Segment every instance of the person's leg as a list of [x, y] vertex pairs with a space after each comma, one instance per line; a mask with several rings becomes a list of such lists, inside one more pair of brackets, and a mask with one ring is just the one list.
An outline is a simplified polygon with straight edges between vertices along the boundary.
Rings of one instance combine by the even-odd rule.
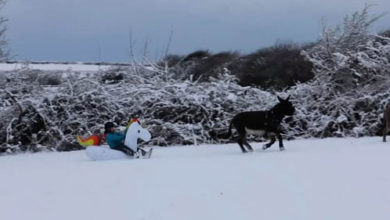
[[138, 147], [137, 149], [137, 153], [138, 152], [141, 154], [139, 155], [143, 157], [149, 155], [149, 157], [152, 152], [152, 148], [148, 149], [150, 150], [143, 149], [145, 148]]
[[120, 151], [130, 156], [134, 156], [134, 154], [135, 152], [131, 149], [127, 147], [124, 145], [121, 145], [117, 146], [113, 148], [112, 149]]
[[144, 149], [139, 147], [137, 148], [137, 152], [139, 152], [141, 156], [143, 156], [148, 152]]

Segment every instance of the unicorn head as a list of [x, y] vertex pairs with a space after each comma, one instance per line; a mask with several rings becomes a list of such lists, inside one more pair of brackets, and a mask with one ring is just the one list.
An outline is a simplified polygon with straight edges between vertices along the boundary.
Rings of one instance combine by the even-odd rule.
[[151, 134], [145, 129], [140, 125], [138, 121], [133, 121], [129, 127], [128, 127], [125, 140], [125, 145], [135, 151], [137, 150], [137, 142], [138, 138], [142, 139], [144, 141], [149, 141], [151, 138]]

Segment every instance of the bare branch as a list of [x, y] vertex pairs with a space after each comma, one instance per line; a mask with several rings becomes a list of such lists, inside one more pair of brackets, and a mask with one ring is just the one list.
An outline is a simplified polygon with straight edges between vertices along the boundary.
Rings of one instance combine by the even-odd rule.
[[167, 44], [165, 51], [164, 57], [167, 56], [169, 51], [173, 36], [173, 32], [171, 29]]

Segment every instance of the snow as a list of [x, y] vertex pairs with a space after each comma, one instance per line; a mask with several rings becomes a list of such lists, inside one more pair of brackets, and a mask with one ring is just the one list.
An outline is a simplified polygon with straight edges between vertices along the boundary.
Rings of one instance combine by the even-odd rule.
[[242, 154], [236, 144], [156, 148], [152, 158], [147, 160], [126, 160], [90, 161], [86, 156], [84, 151], [69, 152], [31, 153], [0, 157], [0, 212], [3, 219], [75, 220], [93, 219], [97, 220], [164, 219], [310, 219], [390, 219], [390, 176], [389, 167], [390, 143], [382, 143], [380, 137], [365, 138], [352, 138], [285, 141], [286, 152], [279, 152], [276, 144], [267, 151], [260, 150], [263, 143], [252, 143], [256, 151], [250, 154]]

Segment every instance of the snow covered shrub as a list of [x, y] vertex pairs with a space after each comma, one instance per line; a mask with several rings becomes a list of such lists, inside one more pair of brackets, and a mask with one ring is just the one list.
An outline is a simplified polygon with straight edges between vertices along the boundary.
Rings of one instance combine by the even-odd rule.
[[221, 74], [231, 74], [237, 76], [240, 84], [246, 86], [260, 86], [266, 89], [276, 89], [281, 90], [293, 85], [298, 82], [304, 82], [313, 78], [312, 68], [312, 64], [306, 60], [300, 53], [301, 49], [308, 47], [308, 45], [300, 46], [291, 43], [286, 44], [278, 44], [270, 48], [262, 49], [255, 53], [249, 55], [241, 56], [236, 52], [224, 52], [213, 54], [208, 51], [196, 51], [179, 60], [180, 57], [171, 55], [161, 61], [159, 65], [162, 67], [171, 59], [176, 59], [170, 62], [176, 65], [168, 64], [169, 72], [174, 73], [174, 78], [185, 80], [189, 79], [203, 82], [212, 80], [214, 78], [220, 78]]
[[170, 71], [175, 73], [175, 77], [183, 80], [188, 79], [195, 80], [203, 82], [205, 81], [209, 81], [213, 78], [217, 78], [220, 77], [220, 73], [224, 73], [227, 65], [232, 61], [238, 57], [238, 53], [228, 52], [223, 52], [215, 54], [212, 54], [207, 51], [197, 51], [190, 54], [177, 63]]
[[369, 6], [366, 6], [363, 11], [354, 13], [351, 17], [346, 16], [343, 28], [328, 28], [324, 29], [320, 42], [315, 46], [303, 52], [307, 59], [313, 63], [316, 77], [328, 82], [332, 82], [332, 84], [346, 90], [351, 89], [355, 89], [369, 83], [370, 80], [380, 80], [380, 78], [389, 74], [388, 64], [389, 66], [389, 38], [368, 34], [369, 25], [376, 20], [379, 16], [370, 19], [368, 13]]
[[167, 66], [168, 67], [172, 67], [179, 63], [180, 61], [184, 59], [184, 57], [179, 55], [170, 54], [170, 55], [165, 56], [162, 60], [157, 63], [157, 65], [161, 67], [165, 67], [166, 64]]
[[194, 80], [207, 81], [211, 79], [212, 78], [216, 78], [220, 77], [219, 73], [224, 73], [226, 68], [227, 64], [238, 57], [238, 53], [224, 52], [220, 52], [222, 53], [215, 54], [207, 58], [201, 60], [194, 68], [190, 69], [189, 74], [194, 77], [193, 78]]
[[291, 43], [286, 44], [278, 44], [272, 47], [263, 49], [249, 55], [240, 58], [228, 66], [228, 69], [239, 78], [241, 85], [261, 86], [263, 88], [272, 88], [280, 90], [292, 86], [297, 82], [304, 82], [313, 78], [312, 68], [312, 64], [306, 60], [300, 53], [302, 47]]
[[50, 72], [39, 76], [37, 79], [39, 84], [42, 85], [50, 85], [54, 86], [59, 85], [61, 84], [62, 78], [61, 73], [55, 72]]
[[25, 79], [26, 83], [36, 83], [37, 80], [40, 75], [43, 75], [40, 77], [43, 77], [44, 73], [43, 71], [37, 70], [26, 70], [26, 72], [25, 70], [23, 74], [23, 71], [20, 71], [20, 74], [25, 75]]
[[390, 37], [390, 30], [387, 30], [382, 32], [378, 35], [385, 37]]
[[289, 91], [299, 104], [296, 118], [290, 125], [290, 130], [296, 132], [296, 135], [308, 137], [353, 136], [374, 135], [378, 133], [382, 125], [381, 119], [384, 106], [390, 99], [389, 87], [390, 79], [390, 59], [389, 52], [390, 38], [369, 34], [368, 27], [377, 17], [370, 19], [368, 13], [368, 5], [360, 12], [355, 13], [350, 17], [346, 17], [343, 28], [335, 29], [324, 29], [322, 38], [317, 45], [302, 52], [309, 61], [313, 63], [315, 78], [310, 82], [293, 87]]
[[[198, 82], [175, 79], [172, 73], [162, 71], [153, 67], [136, 66], [121, 70], [124, 79], [115, 84], [107, 84], [100, 79], [107, 72], [101, 72], [92, 74], [72, 72], [64, 72], [62, 83], [57, 86], [47, 86], [25, 83], [24, 74], [16, 73], [10, 74], [11, 81], [6, 84], [7, 92], [1, 96], [1, 110], [2, 116], [9, 118], [1, 123], [0, 134], [0, 139], [5, 140], [2, 145], [2, 151], [14, 151], [50, 149], [63, 150], [81, 149], [76, 144], [76, 135], [88, 136], [94, 133], [102, 133], [104, 122], [113, 121], [123, 127], [131, 117], [140, 117], [152, 134], [152, 140], [146, 144], [165, 146], [176, 144], [218, 143], [230, 141], [219, 139], [220, 134], [225, 133], [232, 116], [242, 111], [250, 110], [269, 109], [276, 101], [276, 97], [270, 93], [254, 88], [239, 86], [235, 77], [230, 75], [224, 75], [221, 80], [214, 79], [208, 82]], [[8, 114], [11, 110], [15, 114]], [[11, 109], [23, 109], [16, 111]]]
[[104, 83], [109, 84], [115, 84], [119, 82], [124, 79], [124, 77], [123, 68], [119, 67], [115, 67], [105, 71], [104, 72], [101, 77], [101, 81]]
[[210, 56], [212, 54], [207, 50], [200, 50], [193, 52], [186, 56], [183, 60], [185, 62], [193, 60], [197, 60], [206, 58]]
[[326, 57], [331, 58], [333, 54], [338, 52], [343, 53], [346, 51], [356, 51], [360, 50], [360, 48], [365, 46], [370, 37], [369, 30], [370, 26], [376, 21], [382, 17], [383, 15], [374, 16], [370, 15], [369, 11], [372, 5], [367, 5], [360, 11], [358, 11], [349, 16], [350, 15], [345, 16], [344, 21], [342, 26], [331, 27], [324, 24], [322, 38], [318, 46], [321, 46], [326, 53], [322, 54]]

